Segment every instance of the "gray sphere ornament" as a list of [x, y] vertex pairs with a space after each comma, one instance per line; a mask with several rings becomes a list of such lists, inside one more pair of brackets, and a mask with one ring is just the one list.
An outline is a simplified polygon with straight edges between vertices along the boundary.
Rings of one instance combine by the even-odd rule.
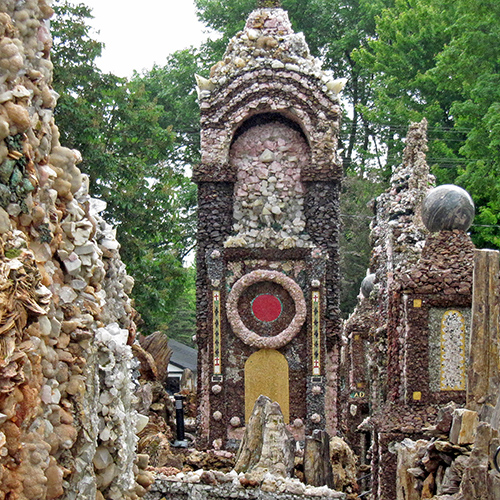
[[361, 292], [364, 298], [368, 298], [374, 287], [374, 283], [376, 275], [373, 273], [368, 275], [362, 280], [361, 287], [360, 286]]
[[469, 194], [463, 189], [455, 185], [448, 184], [439, 186], [429, 191], [424, 199], [421, 212], [423, 223], [430, 232], [437, 232], [443, 230], [454, 230], [454, 229], [466, 231], [471, 226], [475, 213], [475, 209], [473, 201]]

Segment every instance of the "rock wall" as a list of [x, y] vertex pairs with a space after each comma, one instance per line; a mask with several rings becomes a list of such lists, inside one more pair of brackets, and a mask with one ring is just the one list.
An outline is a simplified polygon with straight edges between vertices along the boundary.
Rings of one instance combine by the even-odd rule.
[[131, 409], [134, 389], [131, 377], [133, 362], [129, 345], [136, 332], [131, 317], [132, 309], [128, 297], [132, 284], [119, 257], [114, 231], [99, 215], [106, 207], [102, 201], [92, 199], [88, 193], [88, 179], [78, 170], [79, 152], [62, 147], [52, 113], [58, 96], [51, 88], [52, 66], [50, 59], [51, 37], [46, 23], [54, 11], [44, 0], [5, 1], [0, 4], [0, 369], [0, 499], [133, 499], [146, 492], [135, 480], [138, 470], [134, 463], [136, 413]]
[[[224, 58], [213, 67], [209, 79], [197, 77], [201, 112], [202, 162], [192, 171], [199, 188], [197, 275], [197, 341], [199, 349], [198, 386], [198, 447], [221, 446], [226, 449], [236, 448], [243, 434], [245, 420], [259, 393], [280, 401], [286, 420], [297, 439], [303, 442], [305, 434], [319, 428], [332, 432], [336, 424], [336, 369], [340, 328], [338, 249], [341, 164], [336, 151], [341, 110], [338, 95], [344, 83], [322, 71], [320, 61], [312, 57], [302, 34], [294, 33], [286, 12], [279, 8], [258, 8], [249, 15], [244, 29], [229, 42]], [[256, 372], [278, 371], [287, 391], [275, 389], [265, 375], [256, 385], [246, 383], [258, 378], [245, 372], [262, 361], [264, 349], [275, 350], [274, 362]], [[260, 318], [252, 306], [258, 297], [281, 308], [275, 319]]]

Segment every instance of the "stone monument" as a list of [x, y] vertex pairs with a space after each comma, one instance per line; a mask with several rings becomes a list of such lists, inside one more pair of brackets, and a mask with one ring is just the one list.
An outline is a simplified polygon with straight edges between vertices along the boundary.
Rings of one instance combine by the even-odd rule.
[[[341, 111], [337, 95], [345, 82], [333, 79], [322, 71], [319, 61], [311, 56], [302, 34], [294, 33], [286, 12], [279, 8], [259, 8], [250, 14], [244, 30], [230, 41], [224, 59], [213, 67], [209, 79], [197, 76], [201, 113], [202, 161], [193, 171], [193, 179], [198, 185], [199, 206], [197, 272], [197, 340], [199, 349], [198, 386], [198, 446], [234, 449], [242, 438], [255, 401], [261, 394], [280, 404], [287, 425], [295, 438], [301, 440], [315, 429], [332, 430], [335, 424], [336, 370], [337, 342], [340, 326], [338, 303], [339, 291], [338, 253], [339, 197], [342, 169], [336, 150]], [[324, 407], [333, 409], [328, 416]]]

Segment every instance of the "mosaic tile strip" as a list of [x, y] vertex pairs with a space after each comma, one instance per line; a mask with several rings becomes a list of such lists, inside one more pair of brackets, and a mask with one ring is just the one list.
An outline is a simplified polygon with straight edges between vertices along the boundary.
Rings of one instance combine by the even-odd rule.
[[453, 310], [449, 310], [444, 313], [441, 323], [441, 359], [440, 382], [440, 390], [444, 391], [451, 390], [465, 390], [466, 377], [465, 366], [465, 320], [463, 316], [459, 311]]
[[313, 291], [312, 296], [312, 367], [312, 371], [313, 375], [320, 375], [320, 339], [321, 341], [320, 333], [320, 291]]
[[213, 291], [213, 371], [214, 375], [221, 375], [221, 332], [220, 321], [221, 317], [220, 308], [221, 304], [220, 299], [220, 291]]

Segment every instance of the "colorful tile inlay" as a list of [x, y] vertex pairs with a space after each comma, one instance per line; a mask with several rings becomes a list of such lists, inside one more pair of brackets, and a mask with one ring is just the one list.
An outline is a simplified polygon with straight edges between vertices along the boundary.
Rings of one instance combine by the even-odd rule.
[[466, 377], [465, 362], [465, 320], [463, 316], [459, 311], [453, 310], [449, 310], [444, 313], [441, 323], [441, 359], [440, 382], [440, 388], [442, 391], [451, 390], [465, 390]]
[[217, 375], [221, 374], [221, 345], [220, 308], [220, 291], [213, 291], [213, 373]]
[[320, 359], [321, 355], [320, 346], [320, 292], [318, 291], [313, 291], [312, 296], [312, 359], [313, 375], [320, 375]]
[[270, 322], [274, 321], [279, 318], [282, 312], [282, 306], [281, 302], [277, 296], [269, 294], [261, 294], [254, 298], [252, 302], [252, 312], [256, 319], [265, 322]]

